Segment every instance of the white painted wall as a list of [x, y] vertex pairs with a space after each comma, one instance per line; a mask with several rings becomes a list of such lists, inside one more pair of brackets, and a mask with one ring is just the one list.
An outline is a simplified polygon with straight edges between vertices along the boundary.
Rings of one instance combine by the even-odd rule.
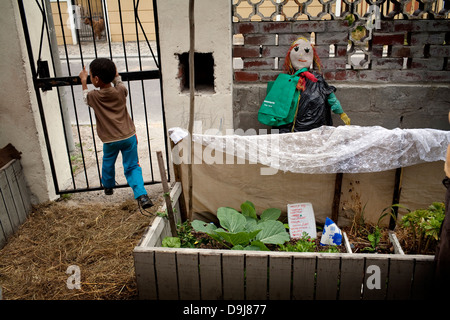
[[[217, 0], [195, 0], [195, 52], [204, 53], [212, 53], [214, 60], [215, 93], [198, 91], [195, 96], [195, 121], [201, 121], [201, 130], [216, 129], [224, 133], [226, 129], [233, 129], [232, 98], [232, 40], [231, 1]], [[157, 2], [158, 8], [159, 29], [160, 37], [162, 74], [164, 95], [163, 97], [168, 128], [177, 127], [188, 128], [190, 99], [189, 90], [182, 91], [180, 86], [178, 54], [189, 52], [189, 0], [160, 0]]]
[[[24, 175], [31, 194], [31, 202], [36, 203], [52, 200], [57, 197], [53, 183], [39, 112], [36, 94], [34, 90], [31, 72], [17, 0], [7, 0], [2, 2], [2, 14], [0, 18], [0, 44], [0, 88], [0, 149], [10, 143], [14, 145], [18, 151], [22, 152], [21, 164], [24, 170]], [[57, 171], [63, 182], [70, 178], [70, 168], [68, 163], [57, 94], [55, 89], [42, 94], [42, 98]], [[25, 4], [29, 28], [36, 59], [39, 46], [41, 23], [41, 15], [34, 2]], [[51, 61], [48, 46], [44, 45], [41, 59]]]

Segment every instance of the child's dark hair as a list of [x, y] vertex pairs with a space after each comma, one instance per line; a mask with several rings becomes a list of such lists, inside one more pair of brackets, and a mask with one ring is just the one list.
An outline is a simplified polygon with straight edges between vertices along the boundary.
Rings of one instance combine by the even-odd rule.
[[101, 81], [106, 84], [107, 84], [113, 81], [115, 77], [116, 73], [116, 67], [114, 63], [110, 60], [106, 58], [97, 58], [90, 63], [90, 70], [92, 74], [92, 76], [98, 76]]

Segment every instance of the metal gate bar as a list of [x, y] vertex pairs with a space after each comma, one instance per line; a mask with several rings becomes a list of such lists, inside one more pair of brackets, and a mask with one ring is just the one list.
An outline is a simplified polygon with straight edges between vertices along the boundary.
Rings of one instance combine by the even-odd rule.
[[[81, 84], [79, 77], [72, 74], [64, 29], [64, 24], [62, 20], [60, 0], [56, 1], [58, 8], [64, 47], [66, 58], [68, 76], [57, 75], [55, 68], [53, 68], [54, 78], [49, 76], [44, 77], [36, 70], [26, 16], [23, 0], [18, 0], [31, 68], [44, 134], [45, 142], [48, 150], [49, 160], [53, 180], [57, 194], [102, 190], [100, 168], [91, 112], [91, 108], [87, 106], [89, 115], [89, 122], [94, 146], [99, 186], [91, 185], [88, 176], [80, 129], [80, 124], [77, 109], [74, 87]], [[67, 136], [67, 132], [64, 132], [66, 147], [71, 174], [72, 188], [61, 190], [58, 180], [45, 118], [44, 108], [40, 94], [40, 90], [52, 90], [53, 86], [58, 89], [62, 87], [70, 87], [71, 101], [73, 105], [76, 127], [81, 155], [86, 188], [77, 187], [74, 175], [74, 169], [71, 161]], [[138, 47], [139, 71], [129, 71], [125, 41], [120, 0], [118, 0], [120, 20], [126, 72], [120, 72], [123, 81], [128, 83], [130, 113], [134, 121], [134, 115], [130, 81], [140, 81], [141, 85], [147, 138], [147, 147], [149, 154], [151, 181], [145, 181], [145, 186], [161, 182], [155, 180], [153, 169], [147, 110], [147, 102], [145, 96], [144, 80], [159, 79], [160, 90], [162, 95], [162, 82], [160, 68], [159, 43], [156, 0], [153, 0], [154, 19], [156, 35], [156, 42], [158, 54], [158, 60], [154, 54], [139, 17], [139, 0], [133, 0], [133, 6], [135, 19], [136, 42]], [[156, 66], [159, 70], [143, 70], [141, 52], [139, 44], [139, 27], [143, 34]], [[43, 43], [43, 32], [45, 27], [49, 41], [50, 51], [52, 46], [46, 18], [44, 0], [41, 0], [42, 6], [39, 5], [39, 0], [35, 0], [41, 12], [43, 21], [40, 46], [41, 50]], [[108, 15], [105, 2], [102, 1], [107, 39], [110, 59], [114, 61], [109, 30]], [[163, 100], [161, 99], [164, 142], [167, 169], [169, 166], [169, 160], [167, 146], [167, 132]], [[79, 57], [83, 68], [85, 64], [81, 42], [78, 41]], [[58, 91], [61, 119], [64, 123], [64, 115], [60, 96]], [[98, 57], [95, 35], [93, 34], [93, 44], [95, 57]], [[125, 184], [116, 184], [117, 188], [129, 186]], [[79, 40], [78, 29], [74, 29]], [[55, 60], [52, 54], [53, 67]], [[87, 0], [89, 8], [91, 0]], [[93, 13], [89, 10], [91, 18]], [[91, 83], [89, 77], [87, 83]]]

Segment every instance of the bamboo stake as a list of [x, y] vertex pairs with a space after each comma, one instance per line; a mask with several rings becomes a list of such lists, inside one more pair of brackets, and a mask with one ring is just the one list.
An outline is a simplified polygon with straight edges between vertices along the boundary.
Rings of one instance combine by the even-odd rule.
[[190, 40], [189, 63], [189, 77], [190, 97], [190, 101], [189, 124], [188, 129], [190, 137], [190, 159], [188, 167], [188, 178], [189, 188], [188, 192], [189, 196], [188, 211], [188, 220], [192, 220], [193, 194], [193, 179], [192, 175], [193, 153], [193, 127], [195, 107], [195, 92], [194, 61], [195, 39], [195, 30], [194, 7], [194, 0], [189, 0], [189, 28]]
[[174, 215], [171, 198], [170, 197], [170, 190], [168, 184], [167, 178], [165, 172], [164, 162], [161, 151], [157, 151], [157, 155], [159, 168], [161, 177], [162, 187], [163, 185], [164, 197], [165, 201], [171, 230], [172, 236], [175, 237], [177, 236], [177, 232], [175, 222]]

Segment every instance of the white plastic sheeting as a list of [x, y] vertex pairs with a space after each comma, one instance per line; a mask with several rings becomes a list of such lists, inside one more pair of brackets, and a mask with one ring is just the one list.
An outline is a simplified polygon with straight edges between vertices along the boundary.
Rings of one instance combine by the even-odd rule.
[[[328, 173], [357, 173], [385, 171], [401, 167], [405, 167], [427, 162], [445, 160], [447, 147], [450, 142], [450, 131], [431, 129], [388, 129], [378, 126], [361, 127], [352, 125], [335, 127], [325, 126], [310, 131], [284, 134], [244, 135], [209, 135], [193, 134], [194, 143], [199, 143], [206, 147], [201, 155], [204, 162], [220, 163], [226, 164], [236, 156], [238, 162], [257, 163], [279, 170], [297, 173], [317, 174]], [[189, 135], [184, 129], [174, 128], [169, 131], [172, 137], [181, 137]], [[234, 157], [225, 157], [221, 159], [217, 157], [217, 151]]]

